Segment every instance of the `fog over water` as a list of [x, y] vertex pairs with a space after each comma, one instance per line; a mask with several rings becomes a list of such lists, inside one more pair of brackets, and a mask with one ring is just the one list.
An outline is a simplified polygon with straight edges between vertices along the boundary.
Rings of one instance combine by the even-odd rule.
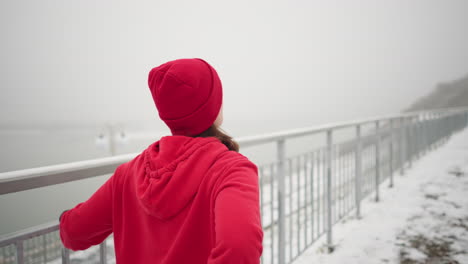
[[[431, 90], [439, 83], [459, 78], [468, 72], [467, 1], [404, 0], [388, 1], [163, 1], [115, 1], [1, 0], [0, 5], [0, 172], [107, 156], [110, 151], [95, 141], [107, 122], [117, 123], [128, 137], [118, 145], [117, 154], [138, 152], [168, 131], [159, 119], [147, 85], [147, 75], [150, 69], [169, 60], [188, 57], [199, 57], [208, 61], [217, 69], [224, 86], [224, 129], [236, 137], [398, 112]], [[60, 211], [88, 197], [106, 177], [67, 186], [55, 186], [50, 189], [0, 196], [1, 223], [0, 234], [55, 219]]]

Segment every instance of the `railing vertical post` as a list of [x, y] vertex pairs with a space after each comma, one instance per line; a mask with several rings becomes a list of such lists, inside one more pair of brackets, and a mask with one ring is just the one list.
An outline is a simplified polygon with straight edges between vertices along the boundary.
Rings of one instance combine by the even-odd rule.
[[359, 124], [357, 125], [356, 126], [356, 133], [355, 166], [355, 198], [356, 214], [356, 218], [359, 219], [361, 215], [361, 177], [362, 179], [361, 172], [362, 174], [361, 165], [362, 151], [361, 130], [361, 125]]
[[440, 142], [441, 128], [440, 130], [441, 126], [441, 120], [440, 113], [436, 113], [436, 133], [435, 148], [438, 148]]
[[437, 115], [433, 113], [431, 115], [431, 150], [435, 149], [435, 144], [437, 136], [437, 121], [438, 123], [437, 119]]
[[412, 149], [413, 139], [412, 134], [413, 124], [411, 116], [407, 121], [407, 138], [406, 136], [407, 142], [407, 149], [406, 158], [408, 161], [408, 168], [411, 168], [412, 166], [412, 161], [413, 153]]
[[421, 134], [421, 127], [420, 116], [419, 113], [416, 120], [415, 129], [414, 139], [415, 141], [415, 160], [418, 160], [420, 156]]
[[429, 136], [430, 128], [429, 124], [430, 120], [430, 117], [428, 113], [427, 112], [424, 116], [424, 122], [423, 120], [424, 127], [423, 125], [424, 131], [424, 153], [426, 153], [429, 151], [430, 139], [429, 141], [430, 134]]
[[465, 114], [464, 122], [464, 126], [465, 128], [468, 124], [468, 111], [466, 111]]
[[457, 113], [457, 117], [456, 118], [457, 122], [456, 123], [456, 127], [457, 131], [459, 131], [461, 127], [461, 114], [459, 113]]
[[423, 120], [423, 116], [420, 115], [419, 119], [418, 120], [418, 124], [419, 130], [417, 136], [418, 138], [419, 136], [418, 153], [419, 153], [418, 157], [421, 157], [423, 153], [422, 154], [424, 139], [424, 135], [423, 126], [424, 122]]
[[464, 113], [460, 113], [459, 116], [459, 125], [458, 125], [460, 130], [464, 129], [463, 128]]
[[279, 216], [278, 223], [279, 228], [278, 229], [278, 264], [286, 264], [286, 257], [285, 250], [286, 252], [285, 237], [285, 208], [285, 164], [286, 160], [285, 145], [285, 139], [281, 139], [277, 141], [278, 172], [278, 212]]
[[453, 121], [453, 125], [452, 127], [453, 129], [451, 130], [456, 131], [457, 131], [457, 114], [454, 114], [452, 117]]
[[445, 131], [444, 128], [446, 124], [445, 123], [445, 116], [440, 113], [439, 118], [439, 142], [438, 146], [442, 145], [442, 142], [444, 141], [445, 133], [444, 135]]
[[456, 130], [456, 119], [457, 115], [456, 114], [452, 114], [451, 116], [452, 122], [451, 129], [454, 133]]
[[457, 124], [458, 128], [456, 129], [461, 130], [462, 126], [461, 125], [463, 117], [463, 115], [462, 117], [463, 113], [459, 113], [457, 116], [458, 120]]
[[62, 249], [62, 264], [70, 264], [70, 253], [69, 249], [68, 249], [64, 247]]
[[456, 130], [456, 114], [452, 114], [451, 116], [452, 122], [450, 123], [452, 123], [451, 127], [452, 135]]
[[375, 170], [375, 201], [378, 202], [379, 200], [379, 191], [380, 171], [380, 122], [376, 120], [375, 125], [375, 133], [376, 138], [375, 149], [375, 163], [376, 161]]
[[[308, 190], [309, 186], [308, 181], [309, 177], [308, 170], [310, 162], [308, 161], [312, 162], [312, 157], [309, 158], [310, 155], [311, 157], [311, 153], [307, 154], [306, 154], [304, 162], [304, 198], [305, 206], [304, 211], [305, 211], [304, 215], [305, 241], [305, 245], [304, 250], [307, 249], [308, 243], [308, 233], [309, 235], [308, 228], [309, 224], [308, 217], [308, 200], [309, 202], [308, 195]], [[311, 200], [313, 204], [313, 199], [311, 199]], [[313, 223], [311, 226], [313, 227]]]
[[445, 143], [447, 140], [449, 130], [448, 127], [449, 124], [448, 119], [448, 115], [445, 115], [443, 118], [443, 135], [442, 133], [443, 142]]
[[444, 138], [444, 134], [445, 130], [444, 132], [445, 122], [445, 116], [441, 114], [440, 113], [439, 122], [439, 145], [438, 143], [439, 147], [441, 145]]
[[271, 222], [270, 241], [271, 241], [270, 248], [271, 246], [270, 255], [271, 263], [274, 264], [275, 254], [275, 246], [276, 240], [275, 242], [274, 222], [275, 210], [273, 210], [275, 201], [274, 200], [274, 185], [275, 177], [277, 181], [277, 177], [275, 175], [274, 169], [275, 165], [273, 162], [270, 166], [271, 177], [270, 180], [270, 216]]
[[414, 159], [413, 158], [413, 162], [417, 160], [418, 158], [418, 137], [417, 138], [418, 133], [418, 129], [419, 121], [418, 122], [419, 115], [417, 118], [413, 117], [413, 121], [412, 138], [412, 151], [413, 155], [412, 155]]
[[457, 125], [458, 118], [458, 114], [455, 114], [454, 117], [454, 130], [457, 131], [458, 130]]
[[47, 263], [47, 243], [46, 234], [44, 234], [43, 236], [42, 234], [42, 240], [44, 252], [43, 250], [43, 259], [44, 263]]
[[106, 240], [104, 240], [100, 245], [100, 264], [106, 264], [107, 262], [107, 251]]
[[427, 141], [428, 146], [427, 150], [430, 151], [432, 150], [432, 144], [434, 140], [434, 115], [431, 113], [429, 113], [428, 116], [429, 119], [427, 124], [428, 128], [427, 132], [428, 134], [428, 143]]
[[452, 112], [449, 116], [449, 125], [450, 135], [452, 136], [454, 132], [454, 116]]
[[327, 130], [327, 157], [326, 161], [327, 175], [327, 180], [326, 184], [327, 192], [327, 224], [326, 222], [327, 228], [327, 244], [328, 252], [333, 252], [332, 227], [332, 203], [333, 205], [332, 196], [332, 158], [333, 160], [332, 151], [332, 143], [333, 145], [332, 136], [332, 129]]
[[464, 127], [468, 126], [468, 111], [466, 112], [465, 113], [465, 118]]
[[433, 149], [434, 137], [435, 127], [436, 129], [435, 124], [434, 114], [431, 112], [429, 115], [429, 143], [428, 141], [429, 146], [428, 150], [431, 151]]
[[405, 140], [405, 125], [404, 118], [402, 117], [400, 117], [399, 122], [400, 127], [399, 132], [399, 159], [400, 171], [400, 175], [403, 175], [405, 171], [404, 172], [405, 160], [405, 145], [406, 147]]
[[438, 145], [439, 133], [439, 127], [440, 119], [439, 112], [438, 114], [437, 112], [433, 114], [434, 125], [434, 129], [433, 136], [434, 137], [433, 142], [433, 149], [437, 149]]
[[424, 112], [422, 115], [421, 125], [422, 131], [421, 129], [422, 136], [421, 153], [424, 154], [425, 154], [426, 148], [425, 149], [426, 143], [426, 115]]
[[394, 123], [393, 119], [390, 119], [389, 128], [390, 131], [389, 136], [389, 163], [390, 179], [389, 188], [393, 187], [394, 183], [393, 174], [393, 164], [394, 156], [393, 158], [394, 153], [393, 149], [394, 139]]
[[420, 138], [420, 142], [419, 149], [420, 157], [423, 156], [424, 148], [425, 136], [424, 125], [425, 123], [424, 118], [424, 114], [421, 114], [421, 116], [419, 122], [420, 126], [420, 130], [418, 135]]
[[15, 243], [16, 250], [17, 262], [19, 264], [24, 264], [24, 247], [23, 243], [25, 243], [21, 240]]
[[458, 121], [459, 119], [458, 124], [458, 129], [461, 130], [463, 129], [462, 123], [463, 125], [463, 119], [464, 113], [459, 113], [458, 116]]
[[466, 111], [465, 114], [465, 124], [464, 122], [466, 128], [468, 125], [468, 111]]
[[462, 131], [465, 127], [465, 122], [466, 118], [465, 120], [465, 114], [467, 113], [463, 112], [460, 114], [460, 119], [461, 125], [460, 123], [461, 129]]
[[458, 131], [458, 113], [454, 115], [454, 127], [455, 131]]
[[[298, 207], [297, 214], [297, 255], [300, 255], [301, 251], [301, 231], [303, 232], [300, 227], [301, 225], [301, 187], [304, 187], [303, 183], [301, 181], [301, 157], [300, 155], [297, 159], [297, 188], [297, 209]], [[302, 156], [303, 160], [303, 164], [305, 164], [306, 163], [305, 158], [306, 157]], [[306, 173], [305, 166], [304, 168], [304, 173]], [[305, 188], [304, 193], [306, 191]]]
[[437, 149], [437, 145], [439, 132], [438, 130], [439, 126], [439, 117], [438, 113], [433, 113], [432, 117], [433, 119], [433, 129], [432, 150]]
[[451, 124], [451, 116], [449, 113], [447, 116], [447, 130], [446, 135], [447, 133], [446, 142], [447, 142], [452, 135]]
[[450, 113], [448, 116], [448, 132], [449, 136], [452, 136], [453, 132], [453, 115]]
[[422, 157], [424, 153], [425, 135], [425, 128], [424, 130], [425, 120], [424, 121], [425, 116], [423, 112], [420, 116], [419, 125], [420, 123], [420, 130], [419, 135], [420, 139], [419, 150], [419, 157]]
[[417, 139], [418, 139], [417, 135], [418, 121], [413, 116], [412, 120], [411, 139], [412, 144], [411, 145], [411, 151], [412, 163], [414, 163], [417, 159]]
[[447, 134], [452, 135], [452, 129], [453, 121], [452, 123], [453, 113], [449, 112], [448, 111], [447, 118]]
[[[313, 242], [315, 233], [314, 232], [315, 227], [314, 225], [315, 221], [314, 214], [315, 209], [314, 202], [315, 204], [314, 191], [314, 174], [315, 176], [314, 170], [316, 165], [318, 169], [318, 164], [317, 166], [315, 162], [316, 160], [316, 156], [315, 158], [317, 152], [312, 152], [311, 155], [311, 168], [310, 173], [311, 173], [310, 177], [311, 177], [310, 183], [311, 183], [310, 187], [311, 189], [310, 193], [311, 193], [310, 199], [311, 203], [311, 242]], [[317, 194], [317, 198], [318, 200], [318, 196]], [[317, 214], [318, 215], [319, 215], [318, 211]]]
[[443, 142], [445, 137], [445, 129], [444, 129], [446, 126], [446, 118], [441, 112], [440, 116], [439, 133], [439, 146], [442, 145]]
[[447, 119], [448, 121], [448, 133], [449, 137], [448, 135], [447, 140], [448, 141], [450, 137], [451, 137], [453, 133], [453, 128], [452, 130], [453, 124], [453, 115], [451, 114], [449, 114]]

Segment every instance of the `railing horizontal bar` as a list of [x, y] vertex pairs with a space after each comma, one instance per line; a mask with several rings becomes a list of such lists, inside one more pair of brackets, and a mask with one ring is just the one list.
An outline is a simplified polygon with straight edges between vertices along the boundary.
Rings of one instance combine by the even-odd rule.
[[0, 248], [16, 243], [18, 241], [23, 241], [34, 237], [43, 235], [59, 230], [59, 225], [58, 221], [55, 221], [40, 225], [25, 229], [5, 235], [0, 237]]
[[342, 129], [345, 128], [358, 125], [363, 125], [374, 122], [379, 121], [387, 121], [403, 117], [412, 117], [420, 115], [422, 113], [441, 113], [448, 114], [451, 112], [466, 111], [467, 107], [462, 107], [456, 108], [439, 109], [427, 111], [421, 111], [382, 116], [369, 118], [344, 122], [326, 124], [326, 125], [282, 131], [267, 134], [237, 138], [236, 141], [243, 147], [251, 146], [273, 142], [284, 139], [288, 139], [320, 133], [330, 130]]
[[8, 172], [4, 173], [0, 173], [0, 195], [15, 192], [63, 183], [113, 173], [119, 165], [130, 160], [138, 154], [127, 154], [127, 155], [91, 160], [62, 164], [30, 169]]

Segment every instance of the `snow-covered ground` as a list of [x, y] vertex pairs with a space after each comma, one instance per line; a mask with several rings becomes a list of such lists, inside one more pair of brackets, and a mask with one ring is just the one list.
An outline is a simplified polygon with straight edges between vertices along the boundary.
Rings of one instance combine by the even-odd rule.
[[362, 202], [362, 218], [358, 220], [354, 218], [353, 213], [341, 223], [334, 226], [334, 241], [335, 249], [333, 253], [327, 253], [324, 247], [324, 237], [303, 253], [293, 264], [299, 264], [322, 263], [320, 264], [345, 263], [371, 264], [382, 263], [394, 263], [409, 264], [424, 263], [445, 264], [468, 263], [468, 129], [454, 135], [449, 141], [438, 149], [429, 153], [414, 163], [412, 168], [407, 170], [403, 176], [395, 175], [395, 188], [383, 187], [381, 191], [381, 202], [375, 203], [371, 194]]

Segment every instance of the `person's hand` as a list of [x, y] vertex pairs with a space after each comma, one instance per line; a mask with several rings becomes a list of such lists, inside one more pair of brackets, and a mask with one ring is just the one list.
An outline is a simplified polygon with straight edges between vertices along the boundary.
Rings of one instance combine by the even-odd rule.
[[59, 217], [59, 223], [61, 219], [63, 214], [68, 211], [70, 210], [66, 210], [62, 212]]

